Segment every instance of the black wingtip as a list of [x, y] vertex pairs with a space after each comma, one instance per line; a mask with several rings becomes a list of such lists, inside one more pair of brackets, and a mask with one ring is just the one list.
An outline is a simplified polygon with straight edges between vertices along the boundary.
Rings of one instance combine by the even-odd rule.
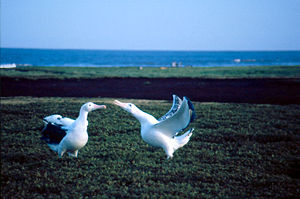
[[183, 97], [185, 98], [186, 98], [186, 99], [188, 103], [189, 109], [190, 109], [192, 113], [191, 117], [190, 122], [192, 122], [196, 119], [196, 115], [195, 111], [194, 106], [190, 99], [187, 97]]
[[60, 143], [60, 142], [66, 134], [66, 132], [65, 130], [60, 127], [62, 126], [55, 125], [51, 123], [48, 123], [44, 129], [43, 129], [41, 133], [42, 133], [42, 137], [39, 139], [46, 141], [46, 143], [51, 144], [56, 144]]

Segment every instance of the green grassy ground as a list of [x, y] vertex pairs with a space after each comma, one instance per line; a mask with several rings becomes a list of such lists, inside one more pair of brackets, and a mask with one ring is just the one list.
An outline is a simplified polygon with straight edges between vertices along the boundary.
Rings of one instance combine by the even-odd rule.
[[[176, 151], [172, 160], [167, 160], [162, 149], [155, 149], [142, 141], [139, 131], [139, 123], [126, 112], [111, 104], [113, 99], [85, 98], [46, 98], [15, 97], [11, 98], [1, 98], [1, 198], [81, 198], [85, 197], [110, 198], [212, 198], [293, 198], [299, 197], [299, 157], [300, 105], [272, 105], [213, 103], [194, 103], [198, 117], [191, 126], [196, 129], [189, 143], [184, 147]], [[48, 115], [56, 113], [75, 118], [81, 105], [87, 101], [92, 101], [109, 106], [106, 110], [95, 111], [89, 114], [89, 143], [80, 151], [77, 159], [65, 156], [61, 159], [40, 140], [40, 129], [42, 125], [42, 118]], [[145, 111], [158, 117], [167, 112], [171, 105], [171, 101], [137, 100], [130, 100]]]
[[0, 69], [1, 77], [19, 77], [36, 79], [43, 78], [88, 78], [111, 77], [147, 77], [151, 78], [156, 77], [163, 77], [161, 78], [171, 77], [212, 78], [243, 78], [286, 77], [294, 78], [295, 77], [300, 77], [300, 66], [272, 66], [264, 67], [260, 66], [256, 67], [209, 67], [177, 68], [164, 68], [162, 69], [158, 67], [145, 67], [141, 69], [138, 67], [119, 67], [97, 68], [89, 67], [91, 68], [81, 67], [19, 67], [15, 69]]

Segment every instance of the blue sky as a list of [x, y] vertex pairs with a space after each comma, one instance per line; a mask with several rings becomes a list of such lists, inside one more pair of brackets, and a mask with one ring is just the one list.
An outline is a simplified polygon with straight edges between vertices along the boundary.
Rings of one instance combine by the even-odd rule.
[[300, 0], [253, 0], [249, 1], [239, 0], [62, 0], [1, 0], [1, 47], [44, 48], [75, 49], [95, 49], [148, 50], [300, 50]]

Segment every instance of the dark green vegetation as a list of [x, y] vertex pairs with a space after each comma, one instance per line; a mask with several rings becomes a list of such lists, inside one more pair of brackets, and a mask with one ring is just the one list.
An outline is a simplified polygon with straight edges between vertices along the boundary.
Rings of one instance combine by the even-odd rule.
[[[1, 198], [78, 198], [82, 197], [117, 198], [125, 197], [130, 198], [241, 198], [296, 198], [299, 194], [299, 157], [300, 105], [266, 105], [244, 104], [194, 103], [197, 112], [198, 118], [191, 126], [196, 129], [190, 141], [186, 146], [176, 151], [172, 160], [167, 160], [162, 149], [154, 149], [141, 140], [139, 129], [139, 123], [126, 112], [111, 104], [112, 99], [64, 98], [16, 98], [1, 98]], [[56, 113], [75, 118], [81, 105], [88, 100], [108, 105], [108, 109], [96, 111], [89, 114], [89, 143], [81, 150], [77, 159], [65, 156], [61, 159], [41, 141], [39, 131], [42, 126], [42, 117]], [[146, 111], [157, 117], [167, 112], [171, 105], [171, 101], [157, 101], [129, 100]]]
[[209, 78], [252, 78], [275, 77], [287, 77], [292, 78], [300, 76], [300, 66], [268, 66], [264, 67], [260, 66], [256, 67], [252, 66], [253, 67], [202, 67], [170, 68], [149, 67], [145, 67], [141, 69], [138, 67], [110, 67], [106, 68], [90, 67], [91, 68], [83, 67], [19, 67], [15, 69], [0, 69], [1, 75], [3, 77], [15, 77], [35, 79], [46, 78], [58, 78], [62, 79], [69, 78], [91, 78], [114, 77], [147, 77], [149, 78], [158, 77], [162, 78], [173, 77]]

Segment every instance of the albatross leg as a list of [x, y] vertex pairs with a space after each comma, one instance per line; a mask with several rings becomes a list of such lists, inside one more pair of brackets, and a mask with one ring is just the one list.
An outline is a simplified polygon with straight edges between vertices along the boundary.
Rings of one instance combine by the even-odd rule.
[[165, 153], [166, 151], [167, 159], [172, 159], [174, 151], [174, 148], [171, 146], [166, 146], [164, 149]]
[[62, 157], [65, 152], [66, 151], [60, 151], [58, 154], [61, 159]]
[[61, 159], [63, 155], [66, 151], [66, 149], [62, 149], [62, 148], [60, 145], [58, 148], [58, 154]]
[[68, 151], [68, 155], [73, 157], [77, 157], [78, 153], [78, 150], [75, 151], [69, 152]]

